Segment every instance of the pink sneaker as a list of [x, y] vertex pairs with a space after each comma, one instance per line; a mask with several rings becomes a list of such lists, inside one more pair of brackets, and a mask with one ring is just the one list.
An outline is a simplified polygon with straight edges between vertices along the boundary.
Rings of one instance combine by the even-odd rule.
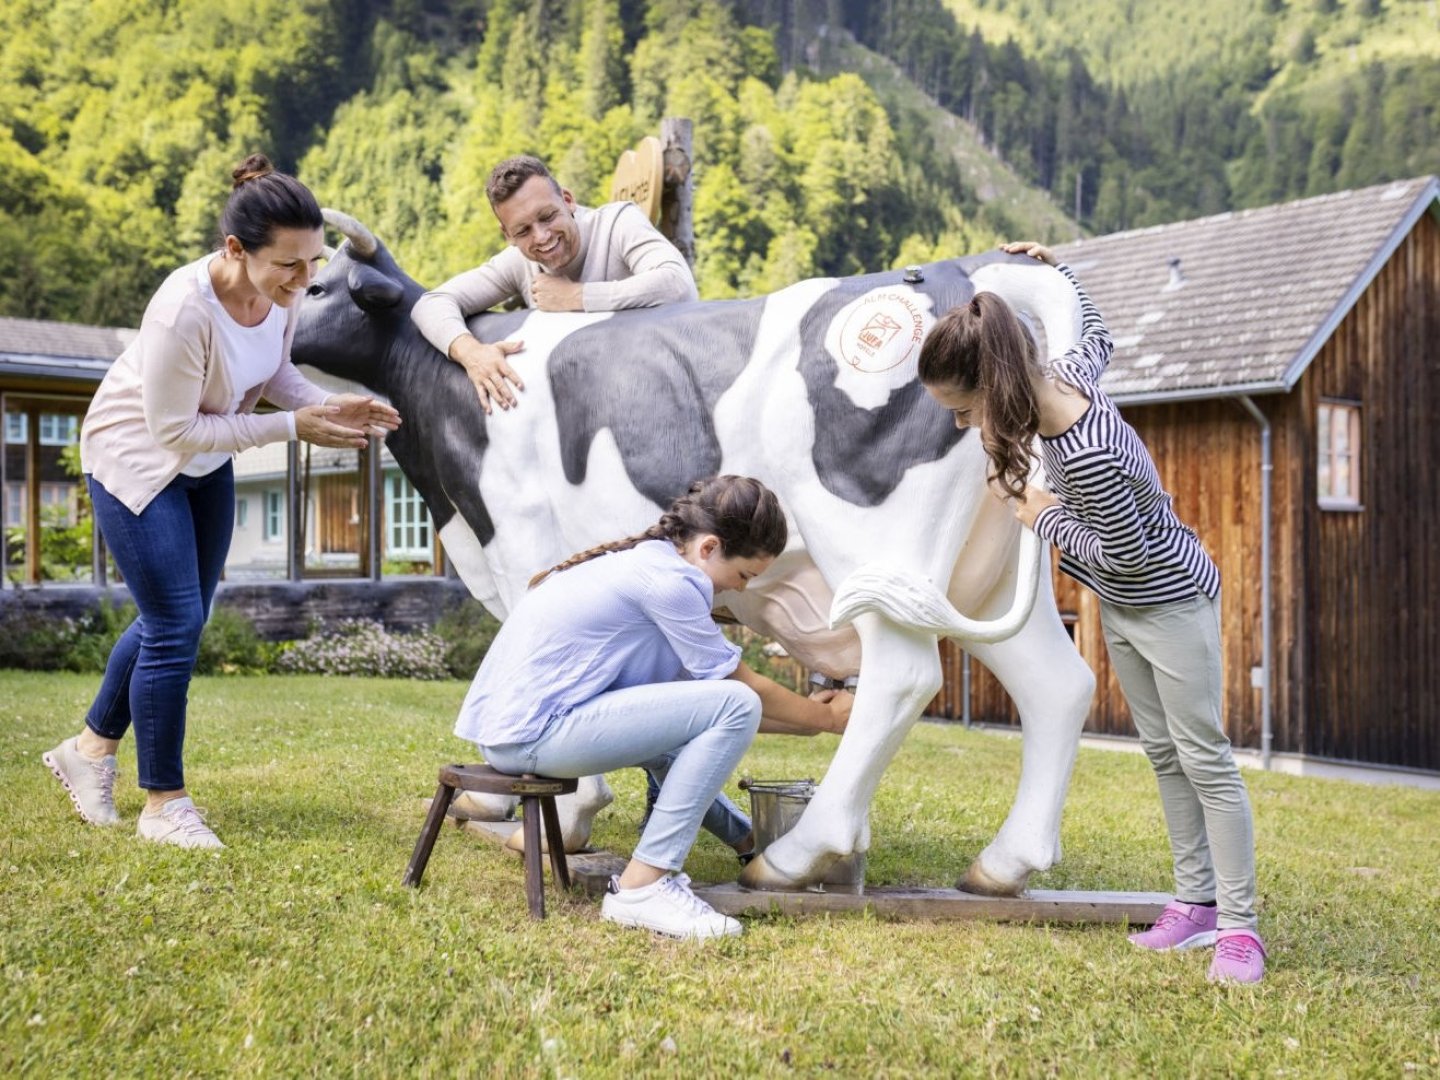
[[1267, 953], [1261, 940], [1253, 931], [1246, 929], [1229, 929], [1219, 931], [1216, 949], [1207, 977], [1211, 982], [1258, 983], [1263, 977]]
[[1186, 904], [1175, 900], [1168, 903], [1151, 929], [1128, 936], [1130, 941], [1140, 947], [1159, 951], [1182, 950], [1210, 946], [1216, 942], [1217, 912], [1215, 908]]

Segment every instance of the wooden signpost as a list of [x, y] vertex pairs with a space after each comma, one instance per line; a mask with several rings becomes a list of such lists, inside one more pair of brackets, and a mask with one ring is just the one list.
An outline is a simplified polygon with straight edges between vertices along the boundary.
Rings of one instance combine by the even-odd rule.
[[613, 177], [610, 196], [612, 201], [630, 200], [636, 203], [667, 238], [671, 240], [692, 266], [696, 257], [693, 224], [693, 126], [691, 120], [680, 118], [666, 118], [661, 121], [661, 137], [645, 136], [635, 148], [622, 152]]
[[663, 148], [659, 139], [653, 136], [645, 136], [635, 148], [624, 151], [618, 161], [612, 182], [610, 197], [612, 201], [633, 201], [655, 225], [660, 223], [663, 180]]

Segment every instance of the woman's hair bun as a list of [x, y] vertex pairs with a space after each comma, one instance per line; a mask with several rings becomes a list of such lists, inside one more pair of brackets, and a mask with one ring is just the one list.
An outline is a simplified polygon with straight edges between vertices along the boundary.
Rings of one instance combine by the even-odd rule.
[[233, 188], [237, 189], [249, 181], [274, 173], [275, 169], [268, 157], [260, 153], [250, 155], [238, 166], [232, 172]]

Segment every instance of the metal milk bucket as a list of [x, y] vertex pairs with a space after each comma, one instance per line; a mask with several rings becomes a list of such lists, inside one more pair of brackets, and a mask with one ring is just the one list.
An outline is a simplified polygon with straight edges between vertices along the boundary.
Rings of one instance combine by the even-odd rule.
[[[815, 792], [816, 786], [813, 780], [761, 781], [743, 778], [738, 785], [749, 793], [756, 850], [762, 851], [795, 826]], [[866, 858], [864, 852], [857, 852], [836, 861], [813, 890], [820, 891], [863, 893]]]

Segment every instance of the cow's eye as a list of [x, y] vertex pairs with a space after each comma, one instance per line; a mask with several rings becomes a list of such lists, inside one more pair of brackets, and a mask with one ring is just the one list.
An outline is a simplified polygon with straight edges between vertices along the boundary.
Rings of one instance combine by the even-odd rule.
[[306, 288], [306, 295], [312, 297], [321, 296], [325, 290], [323, 285], [318, 282], [313, 282]]

